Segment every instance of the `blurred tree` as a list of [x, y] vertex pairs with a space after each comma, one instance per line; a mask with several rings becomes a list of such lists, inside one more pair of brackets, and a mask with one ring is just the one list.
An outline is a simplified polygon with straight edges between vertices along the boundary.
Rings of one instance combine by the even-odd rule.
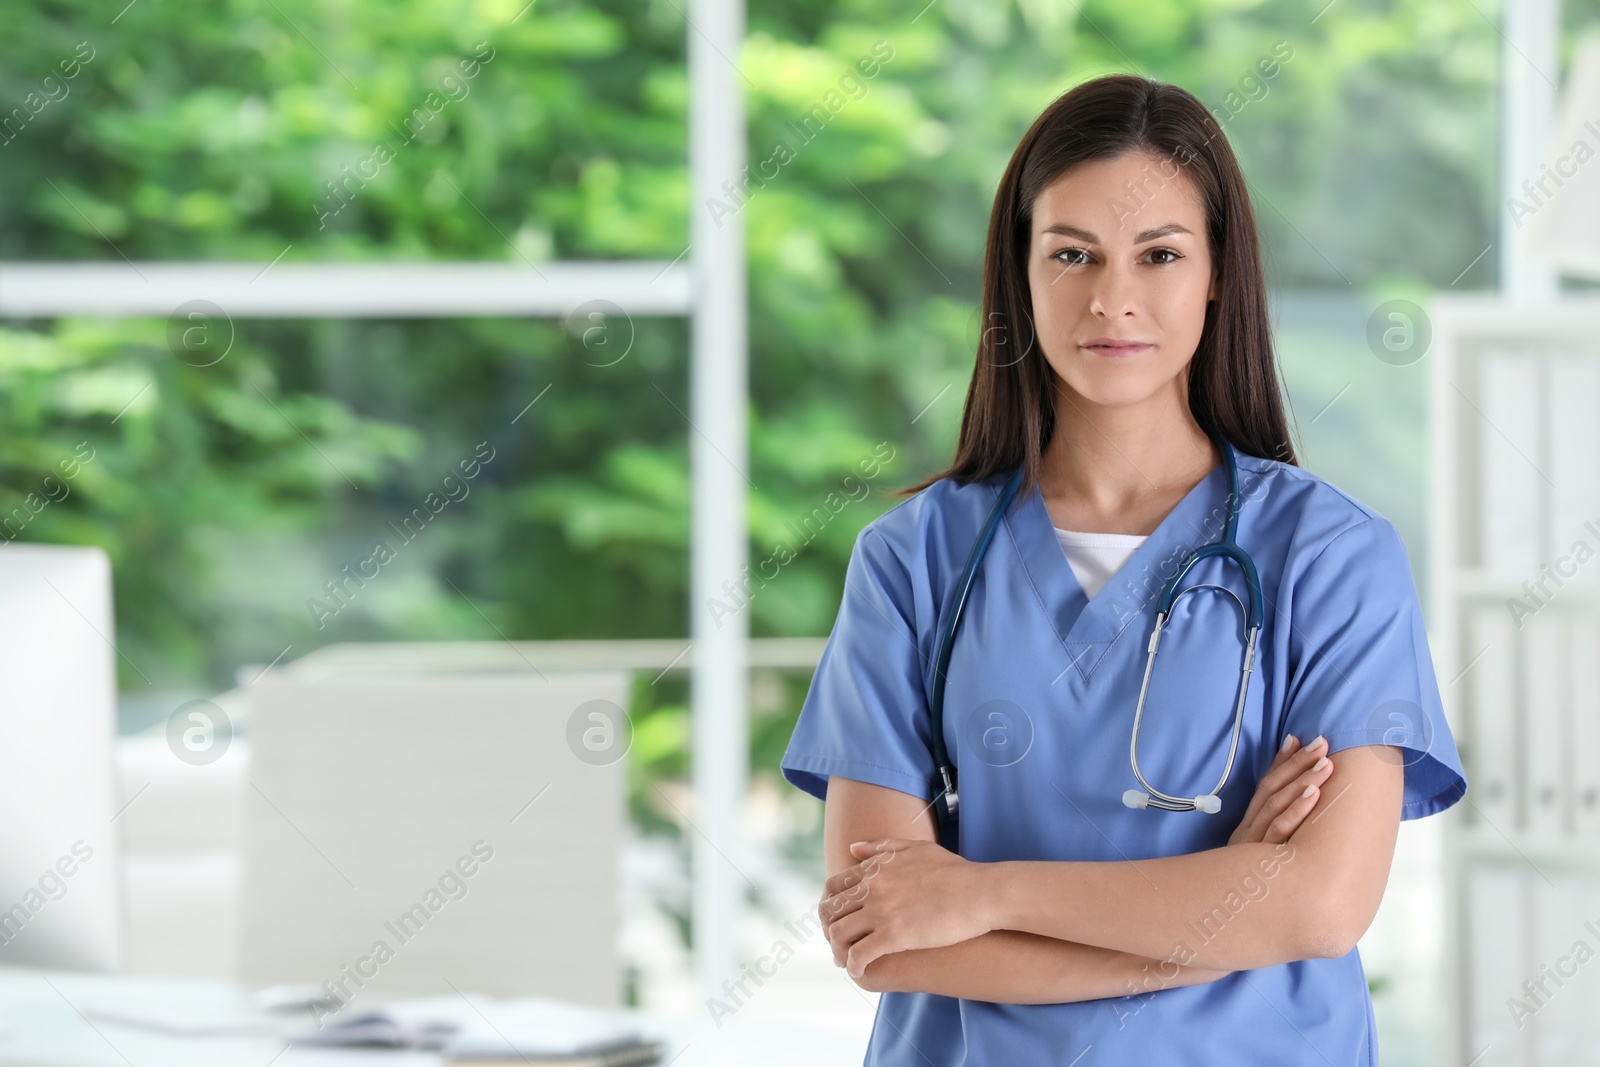
[[[118, 12], [80, 0], [0, 8], [0, 258], [17, 259], [462, 260], [675, 259], [685, 252], [691, 210], [748, 228], [751, 308], [751, 562], [797, 552], [747, 605], [756, 634], [826, 634], [855, 532], [891, 502], [885, 493], [948, 459], [975, 344], [978, 273], [993, 188], [1018, 137], [1052, 97], [1090, 74], [1129, 69], [1188, 86], [1218, 113], [1251, 179], [1276, 288], [1448, 286], [1492, 238], [1496, 28], [1456, 0], [1344, 3], [1314, 19], [1292, 0], [950, 0], [920, 8], [864, 0], [753, 5], [739, 66], [748, 100], [750, 168], [713, 204], [687, 203], [683, 4], [561, 0], [404, 0], [386, 5], [232, 0], [198, 9], [138, 2]], [[346, 639], [684, 635], [687, 605], [687, 333], [683, 323], [622, 315], [606, 324], [624, 359], [600, 359], [561, 324], [505, 321], [234, 321], [238, 344], [219, 365], [190, 367], [165, 346], [162, 323], [25, 322], [0, 335], [5, 412], [0, 506], [12, 508], [80, 438], [97, 450], [71, 492], [19, 536], [106, 544], [117, 564], [119, 632], [144, 675], [199, 686], [226, 684], [235, 666]], [[495, 451], [460, 499], [330, 618], [309, 605], [483, 443]], [[765, 771], [803, 690], [755, 734]], [[794, 533], [832, 492], [852, 502], [807, 538]], [[663, 760], [682, 725], [664, 718], [651, 735]], [[1491, 251], [1457, 285], [1486, 284], [1497, 268]], [[859, 474], [882, 446], [894, 456], [873, 479]]]

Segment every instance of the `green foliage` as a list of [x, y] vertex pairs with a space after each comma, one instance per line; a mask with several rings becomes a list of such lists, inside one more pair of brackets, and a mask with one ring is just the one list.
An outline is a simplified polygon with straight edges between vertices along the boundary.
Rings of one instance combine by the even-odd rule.
[[[675, 259], [686, 250], [692, 210], [745, 227], [749, 242], [751, 562], [761, 561], [884, 441], [896, 458], [749, 603], [755, 634], [819, 635], [831, 625], [854, 532], [894, 501], [886, 494], [948, 461], [974, 349], [979, 266], [994, 184], [1019, 136], [1053, 96], [1092, 73], [1130, 69], [1186, 85], [1218, 111], [1251, 179], [1273, 283], [1281, 289], [1449, 285], [1492, 239], [1494, 25], [1454, 0], [1342, 3], [1314, 21], [1292, 0], [947, 0], [921, 9], [866, 0], [752, 5], [739, 65], [749, 122], [750, 187], [713, 204], [688, 202], [684, 5], [563, 0], [399, 0], [395, 3], [230, 0], [197, 8], [140, 1], [119, 13], [83, 0], [0, 8], [0, 226], [0, 258], [17, 259], [301, 261]], [[13, 509], [81, 439], [97, 450], [66, 496], [29, 523], [22, 538], [104, 544], [114, 557], [124, 683], [226, 684], [235, 666], [351, 639], [683, 636], [688, 628], [687, 583], [689, 405], [686, 324], [638, 316], [609, 324], [633, 340], [626, 359], [598, 367], [558, 324], [505, 321], [241, 321], [228, 358], [204, 369], [173, 358], [161, 322], [26, 322], [0, 333], [0, 507]], [[482, 441], [495, 451], [470, 490], [329, 619], [309, 606], [342, 568], [366, 557]], [[683, 696], [651, 693], [634, 708], [648, 773], [682, 772]], [[804, 685], [751, 734], [768, 774]], [[33, 109], [82, 41], [92, 52], [60, 97]], [[1294, 50], [1271, 79], [1251, 79], [1280, 41]], [[1491, 251], [1457, 285], [1483, 285], [1498, 269]]]
[[172, 357], [159, 322], [60, 322], [52, 332], [0, 329], [0, 469], [7, 539], [96, 544], [107, 550], [115, 574], [120, 678], [124, 687], [191, 681], [210, 670], [214, 632], [223, 620], [218, 598], [236, 561], [212, 549], [214, 536], [241, 529], [263, 537], [293, 536], [321, 528], [339, 486], [377, 484], [387, 462], [410, 460], [415, 454], [419, 435], [405, 426], [354, 416], [346, 406], [313, 393], [284, 394], [275, 362], [253, 345], [239, 344], [221, 364], [200, 370]]

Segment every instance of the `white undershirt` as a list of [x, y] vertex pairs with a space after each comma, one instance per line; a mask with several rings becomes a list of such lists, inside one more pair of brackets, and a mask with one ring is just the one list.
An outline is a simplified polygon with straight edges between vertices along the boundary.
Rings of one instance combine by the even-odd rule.
[[1138, 547], [1147, 539], [1147, 535], [1075, 532], [1054, 528], [1056, 536], [1079, 583], [1091, 599], [1122, 566]]

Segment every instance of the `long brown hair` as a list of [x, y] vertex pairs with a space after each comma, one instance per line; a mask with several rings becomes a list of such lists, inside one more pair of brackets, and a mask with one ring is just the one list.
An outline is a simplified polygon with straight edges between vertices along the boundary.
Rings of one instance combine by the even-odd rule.
[[1089, 80], [1058, 97], [1038, 117], [1014, 151], [996, 194], [989, 224], [983, 268], [981, 320], [974, 372], [967, 392], [955, 459], [949, 467], [916, 485], [897, 489], [891, 495], [907, 497], [948, 476], [963, 484], [1024, 466], [1019, 502], [1035, 487], [1056, 420], [1054, 373], [1034, 338], [1026, 258], [1031, 242], [1033, 205], [1041, 191], [1073, 166], [1141, 149], [1177, 163], [1193, 182], [1206, 209], [1208, 246], [1217, 271], [1217, 299], [1207, 305], [1204, 327], [1188, 372], [1189, 407], [1200, 426], [1209, 425], [1242, 453], [1298, 464], [1287, 428], [1274, 355], [1257, 231], [1245, 181], [1224, 133], [1202, 103], [1185, 89], [1134, 75], [1118, 74]]

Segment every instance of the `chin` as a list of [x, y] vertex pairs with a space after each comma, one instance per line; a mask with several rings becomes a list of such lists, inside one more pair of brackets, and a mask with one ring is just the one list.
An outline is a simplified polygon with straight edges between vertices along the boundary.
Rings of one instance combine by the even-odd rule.
[[1113, 409], [1139, 406], [1149, 400], [1153, 394], [1145, 392], [1134, 395], [1097, 393], [1085, 394], [1082, 399], [1087, 403], [1101, 409]]
[[1078, 380], [1066, 379], [1066, 385], [1086, 402], [1099, 407], [1112, 408], [1139, 405], [1149, 400], [1168, 384], [1169, 379], [1160, 379], [1144, 374], [1130, 374], [1119, 368], [1104, 368], [1105, 372], [1084, 376]]

